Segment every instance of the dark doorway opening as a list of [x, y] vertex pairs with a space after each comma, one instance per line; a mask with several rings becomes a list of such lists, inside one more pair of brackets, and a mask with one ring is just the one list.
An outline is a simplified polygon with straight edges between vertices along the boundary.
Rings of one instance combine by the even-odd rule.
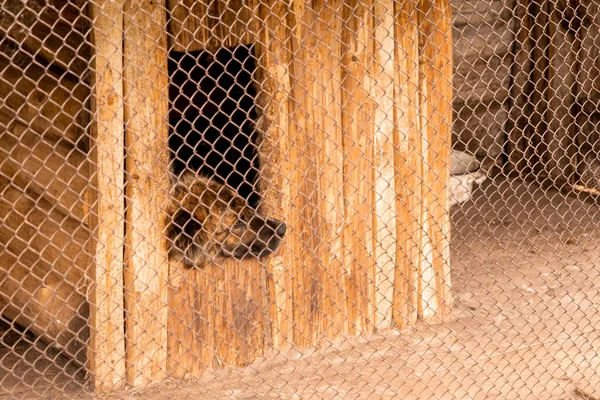
[[259, 171], [258, 144], [260, 137], [255, 127], [256, 115], [255, 102], [257, 94], [253, 82], [256, 65], [253, 46], [239, 46], [231, 48], [223, 48], [215, 52], [204, 51], [184, 52], [170, 52], [168, 65], [170, 78], [169, 98], [170, 102], [169, 123], [170, 121], [169, 144], [171, 156], [171, 168], [177, 176], [188, 171], [215, 178], [227, 184], [245, 198], [251, 206], [256, 207], [260, 200], [257, 184]]

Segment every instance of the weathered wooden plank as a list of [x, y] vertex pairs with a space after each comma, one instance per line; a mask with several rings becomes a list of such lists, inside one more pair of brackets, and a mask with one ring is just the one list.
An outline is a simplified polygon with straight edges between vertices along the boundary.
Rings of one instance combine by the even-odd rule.
[[261, 285], [261, 270], [263, 266], [256, 260], [245, 261], [229, 260], [214, 268], [222, 269], [223, 280], [216, 288], [217, 297], [214, 323], [216, 338], [217, 359], [224, 365], [242, 366], [247, 365], [263, 352], [263, 323], [261, 301], [266, 294]]
[[[0, 135], [0, 157], [3, 161], [0, 165], [0, 171], [20, 186], [36, 192], [51, 202], [55, 203], [55, 207], [65, 215], [79, 219], [83, 223], [86, 218], [86, 211], [85, 198], [88, 185], [89, 166], [86, 155], [75, 149], [65, 146], [64, 142], [50, 142], [17, 122], [13, 122], [4, 133]], [[0, 119], [6, 117], [0, 114]]]
[[505, 53], [511, 45], [514, 36], [514, 32], [510, 27], [509, 23], [502, 22], [492, 25], [487, 24], [477, 25], [467, 25], [453, 30], [456, 35], [453, 39], [453, 52], [455, 64], [464, 63], [474, 64], [478, 59], [487, 59], [495, 55], [500, 55]]
[[88, 313], [86, 297], [87, 287], [85, 272], [92, 261], [86, 251], [89, 231], [78, 221], [68, 218], [53, 210], [53, 204], [31, 193], [13, 186], [8, 179], [0, 175], [0, 187], [3, 194], [0, 198], [0, 212], [3, 217], [3, 222], [0, 226], [0, 253], [3, 260], [3, 267], [0, 271], [0, 306], [3, 310], [3, 314], [48, 341], [65, 350], [68, 355], [82, 363], [86, 360], [86, 347], [89, 334], [87, 322]]
[[[265, 213], [288, 223], [288, 232], [286, 236], [286, 243], [290, 243], [290, 237], [299, 240], [295, 232], [296, 228], [289, 222], [292, 185], [288, 179], [295, 167], [287, 155], [292, 145], [288, 132], [293, 128], [290, 123], [289, 108], [289, 99], [291, 92], [290, 63], [292, 56], [290, 49], [290, 25], [287, 19], [292, 18], [287, 3], [277, 0], [268, 4], [260, 2], [258, 14], [259, 26], [256, 54], [259, 61], [257, 73], [258, 80], [261, 84], [257, 105], [261, 110], [257, 125], [263, 134], [260, 151], [262, 169], [260, 181], [261, 193], [263, 197]], [[269, 313], [270, 325], [265, 333], [266, 338], [274, 348], [282, 348], [292, 343], [293, 305], [292, 301], [293, 291], [291, 270], [287, 267], [294, 263], [294, 256], [286, 244], [267, 260], [268, 273], [266, 282], [269, 292]]]
[[503, 0], [456, 0], [451, 2], [452, 10], [452, 22], [454, 27], [461, 27], [467, 25], [477, 27], [483, 24], [493, 25], [503, 22], [507, 22], [513, 17], [511, 6], [507, 6], [507, 2]]
[[449, 177], [449, 161], [451, 141], [452, 101], [452, 86], [448, 84], [452, 77], [452, 35], [450, 19], [450, 7], [447, 0], [437, 0], [433, 2], [421, 1], [418, 14], [420, 30], [419, 31], [421, 87], [422, 100], [421, 107], [421, 128], [423, 143], [422, 151], [424, 172], [423, 191], [423, 202], [424, 212], [420, 221], [423, 232], [421, 252], [423, 256], [420, 266], [420, 280], [418, 289], [420, 298], [419, 311], [423, 319], [439, 321], [449, 314], [451, 306], [449, 255], [450, 226], [448, 212], [448, 197], [447, 184]]
[[373, 86], [371, 95], [377, 106], [374, 112], [374, 142], [375, 190], [376, 194], [375, 205], [375, 243], [374, 254], [376, 265], [375, 285], [376, 289], [375, 302], [377, 309], [375, 317], [375, 325], [379, 328], [390, 326], [392, 322], [392, 310], [394, 290], [397, 234], [396, 227], [396, 187], [394, 161], [394, 136], [395, 132], [394, 121], [394, 78], [396, 69], [394, 27], [395, 23], [394, 14], [394, 1], [379, 1], [373, 5], [374, 28], [374, 46], [373, 50], [375, 59], [373, 75], [377, 77]]
[[[40, 56], [49, 63], [57, 65], [83, 79], [88, 69], [89, 61], [89, 48], [85, 38], [85, 33], [72, 28], [76, 25], [81, 17], [74, 20], [68, 20], [62, 17], [56, 9], [46, 2], [31, 0], [24, 2], [17, 0], [6, 0], [3, 4], [0, 14], [0, 36], [8, 37], [20, 44], [34, 55]], [[79, 15], [83, 13], [83, 6], [72, 2], [68, 8], [72, 13], [76, 7]]]
[[163, 210], [168, 193], [168, 126], [167, 122], [168, 102], [167, 47], [164, 27], [166, 3], [160, 2], [145, 2], [130, 0], [124, 4], [124, 96], [124, 119], [126, 126], [126, 169], [127, 173], [126, 194], [126, 244], [125, 261], [127, 265], [125, 278], [127, 383], [136, 386], [163, 379], [167, 368], [168, 268]]
[[295, 260], [290, 267], [293, 277], [293, 325], [294, 343], [304, 348], [317, 341], [319, 322], [322, 317], [321, 305], [323, 292], [322, 240], [319, 230], [324, 220], [318, 209], [322, 196], [316, 186], [319, 179], [319, 169], [314, 156], [320, 151], [318, 144], [311, 138], [318, 127], [316, 122], [322, 118], [322, 112], [313, 96], [319, 59], [314, 52], [314, 47], [318, 40], [318, 34], [308, 28], [314, 24], [317, 16], [313, 8], [309, 7], [303, 0], [296, 0], [292, 2], [293, 16], [290, 21], [291, 35], [291, 47], [294, 57], [291, 63], [292, 89], [291, 103], [289, 112], [293, 122], [290, 126], [290, 140], [293, 144], [289, 150], [288, 157], [294, 168], [289, 178], [292, 185], [290, 196], [291, 200], [291, 210], [288, 224], [296, 228], [286, 237]]
[[88, 145], [85, 135], [86, 111], [86, 105], [89, 94], [89, 86], [84, 83], [72, 81], [68, 76], [58, 76], [34, 62], [30, 56], [17, 48], [15, 44], [3, 40], [0, 45], [0, 99], [2, 103], [0, 110], [17, 119], [22, 123], [36, 131], [42, 135], [46, 135], [54, 140], [67, 140], [73, 145], [86, 149]]
[[170, 38], [169, 49], [176, 51], [193, 51], [206, 49], [213, 50], [219, 47], [231, 47], [243, 44], [253, 44], [257, 32], [248, 27], [256, 27], [250, 24], [257, 7], [250, 9], [248, 3], [241, 0], [225, 0], [213, 1], [203, 0], [199, 1], [191, 0], [168, 0], [169, 14], [169, 30]]
[[214, 329], [210, 328], [209, 321], [214, 320], [214, 298], [215, 282], [211, 285], [205, 285], [202, 278], [205, 273], [191, 269], [187, 269], [181, 265], [171, 263], [169, 277], [168, 351], [167, 370], [169, 375], [175, 378], [196, 377], [200, 376], [208, 367], [212, 367], [215, 359], [214, 338]]
[[319, 33], [314, 51], [317, 56], [314, 73], [316, 78], [310, 96], [316, 100], [317, 108], [321, 111], [313, 116], [317, 125], [311, 135], [316, 144], [320, 149], [316, 157], [320, 173], [317, 187], [323, 198], [318, 206], [323, 219], [319, 234], [322, 239], [323, 288], [322, 313], [319, 329], [327, 338], [333, 338], [348, 332], [348, 317], [346, 307], [346, 272], [343, 266], [346, 249], [341, 234], [344, 222], [343, 176], [344, 164], [341, 94], [341, 81], [342, 77], [341, 60], [342, 7], [344, 3], [339, 0], [312, 3], [317, 17], [313, 27], [314, 31]]
[[398, 218], [396, 230], [398, 241], [396, 253], [396, 272], [394, 279], [393, 320], [396, 327], [403, 328], [415, 323], [417, 319], [419, 278], [419, 267], [421, 260], [420, 245], [423, 235], [420, 223], [423, 207], [423, 175], [422, 134], [419, 113], [420, 100], [418, 91], [419, 85], [419, 32], [416, 15], [418, 3], [414, 1], [409, 1], [396, 5], [396, 60], [398, 67], [395, 77], [396, 95], [395, 125], [398, 132], [395, 141], [395, 149], [394, 162], [396, 174], [396, 186], [397, 190], [396, 207]]
[[371, 2], [353, 1], [347, 3], [344, 9], [344, 28], [341, 38], [343, 43], [342, 72], [342, 115], [344, 163], [344, 173], [345, 225], [341, 235], [346, 248], [344, 264], [348, 276], [346, 282], [348, 333], [352, 335], [372, 332], [375, 328], [375, 304], [374, 300], [375, 264], [373, 253], [374, 234], [372, 220], [375, 203], [374, 175], [373, 112], [375, 105], [370, 96], [371, 84], [369, 69], [374, 62], [370, 45], [372, 26]]
[[88, 273], [93, 285], [90, 292], [90, 325], [91, 333], [88, 357], [88, 367], [91, 373], [94, 387], [97, 392], [111, 391], [124, 386], [126, 382], [124, 299], [124, 270], [125, 262], [123, 254], [125, 243], [125, 184], [124, 179], [125, 165], [123, 155], [125, 142], [123, 88], [123, 8], [122, 1], [107, 0], [90, 4], [93, 19], [94, 65], [94, 73], [91, 78], [93, 90], [92, 107], [95, 117], [91, 131], [92, 143], [89, 159], [90, 188], [88, 197], [89, 211], [88, 223], [93, 233], [89, 248], [90, 254], [94, 255], [94, 261]]

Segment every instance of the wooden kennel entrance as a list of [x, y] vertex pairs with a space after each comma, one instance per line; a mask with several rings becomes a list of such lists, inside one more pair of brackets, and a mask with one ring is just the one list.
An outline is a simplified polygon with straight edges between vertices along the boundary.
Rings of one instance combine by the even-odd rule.
[[[447, 183], [450, 146], [452, 46], [448, 1], [273, 1], [269, 2], [125, 1], [100, 0], [88, 3], [92, 35], [90, 146], [84, 149], [76, 175], [88, 177], [81, 191], [69, 190], [69, 180], [64, 193], [83, 193], [70, 212], [78, 212], [87, 236], [84, 267], [70, 270], [73, 296], [61, 295], [68, 289], [45, 289], [51, 282], [39, 282], [39, 310], [54, 331], [72, 333], [47, 336], [74, 353], [87, 347], [87, 365], [96, 391], [108, 391], [127, 385], [139, 386], [169, 377], [193, 377], [222, 365], [245, 365], [271, 349], [317, 346], [323, 339], [368, 334], [378, 329], [407, 327], [418, 320], [439, 321], [450, 312], [449, 233]], [[169, 190], [168, 103], [169, 81], [167, 66], [170, 51], [186, 52], [236, 46], [253, 44], [263, 117], [268, 121], [260, 145], [260, 191], [266, 214], [285, 221], [289, 228], [284, 247], [266, 261], [229, 262], [199, 270], [189, 270], [167, 263], [163, 208]], [[89, 305], [89, 332], [79, 328], [76, 341], [68, 323]], [[57, 318], [52, 307], [43, 307], [43, 294], [68, 305], [68, 316]], [[26, 297], [12, 297], [16, 316], [27, 304]], [[40, 335], [46, 330], [39, 320], [28, 319]]]

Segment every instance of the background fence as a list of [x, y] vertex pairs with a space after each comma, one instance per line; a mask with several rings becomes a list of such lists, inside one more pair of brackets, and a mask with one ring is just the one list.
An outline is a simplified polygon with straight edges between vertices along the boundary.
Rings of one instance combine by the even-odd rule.
[[[595, 201], [600, 189], [597, 130], [600, 11], [593, 1], [516, 0], [271, 2], [6, 0], [0, 11], [0, 398], [86, 398], [109, 392], [121, 398], [292, 398], [596, 398], [600, 390], [597, 323], [600, 210]], [[245, 254], [272, 250], [272, 255], [239, 259]]]

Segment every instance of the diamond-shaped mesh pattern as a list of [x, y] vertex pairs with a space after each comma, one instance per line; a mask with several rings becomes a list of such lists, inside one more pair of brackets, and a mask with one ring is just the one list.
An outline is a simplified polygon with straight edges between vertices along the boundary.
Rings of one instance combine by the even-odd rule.
[[600, 165], [600, 5], [588, 0], [273, 1], [117, 0], [4, 0], [0, 6], [0, 399], [64, 398], [183, 399], [213, 398], [600, 399], [599, 313]]

